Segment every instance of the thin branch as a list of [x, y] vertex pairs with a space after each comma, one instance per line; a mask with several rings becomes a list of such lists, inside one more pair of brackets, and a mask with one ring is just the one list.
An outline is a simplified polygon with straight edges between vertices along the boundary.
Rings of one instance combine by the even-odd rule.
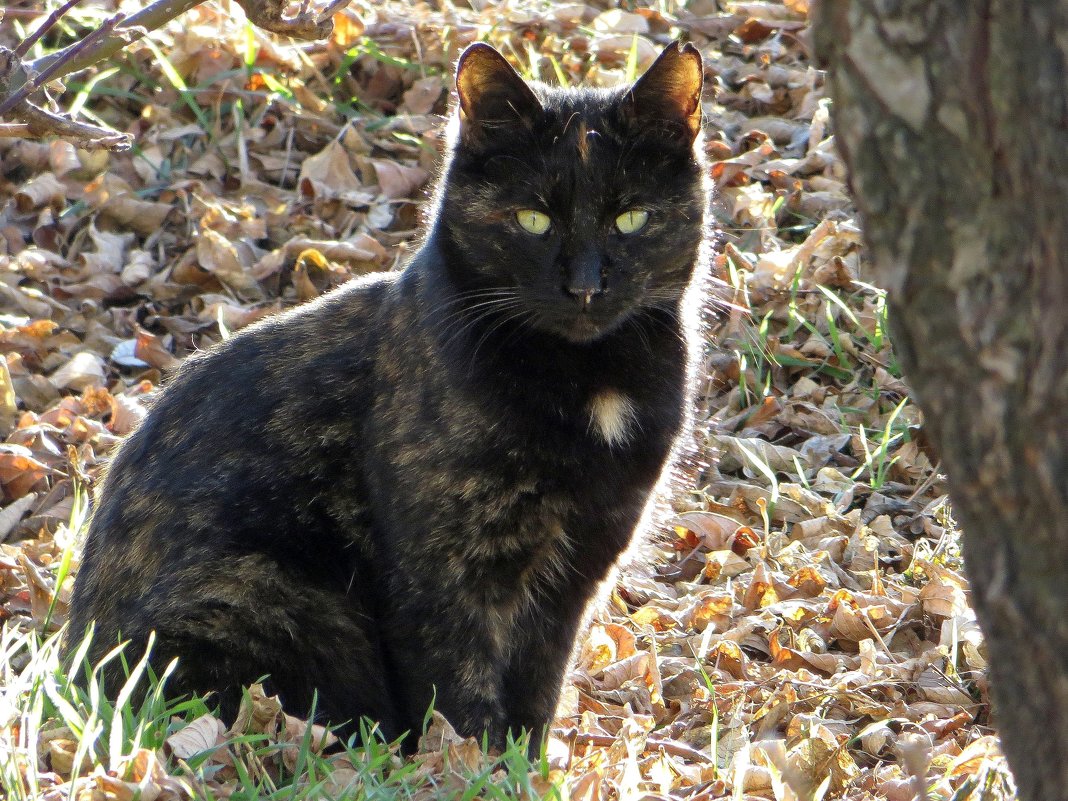
[[128, 150], [132, 144], [132, 136], [65, 117], [57, 115], [26, 102], [11, 113], [25, 123], [31, 136], [58, 135], [70, 139], [79, 147], [86, 149], [106, 149], [116, 152]]
[[20, 60], [24, 57], [43, 35], [49, 31], [64, 15], [83, 0], [68, 0], [65, 4], [51, 13], [40, 26], [15, 48], [14, 53], [15, 57]]
[[158, 0], [126, 18], [119, 30], [94, 42], [92, 47], [74, 51], [75, 45], [28, 63], [27, 70], [42, 72], [58, 60], [64, 62], [62, 75], [72, 74], [112, 55], [150, 31], [161, 27], [171, 20], [200, 4], [204, 0]]
[[332, 19], [333, 15], [346, 6], [352, 0], [334, 0], [329, 5], [320, 12], [317, 18], [317, 24], [322, 24], [327, 22]]
[[[132, 145], [130, 136], [52, 113], [29, 102], [30, 95], [54, 79], [80, 71], [109, 56], [203, 2], [203, 0], [158, 0], [130, 16], [115, 15], [82, 39], [57, 52], [29, 62], [22, 61], [23, 57], [79, 0], [66, 0], [61, 8], [50, 14], [36, 30], [14, 50], [0, 49], [0, 55], [5, 57], [0, 67], [0, 90], [11, 93], [4, 97], [0, 92], [0, 115], [7, 114], [20, 122], [0, 127], [0, 136], [9, 137], [17, 130], [35, 136], [57, 134], [71, 138], [81, 147], [126, 150]], [[287, 0], [237, 0], [252, 23], [266, 30], [302, 39], [326, 38], [333, 30], [332, 15], [350, 0], [332, 0], [315, 16], [304, 3], [296, 16], [284, 17]], [[22, 80], [21, 84], [11, 87], [16, 80]]]
[[[47, 65], [43, 70], [35, 74], [31, 71], [27, 80], [10, 95], [0, 102], [0, 116], [16, 106], [36, 90], [50, 81], [67, 63], [66, 59], [61, 59]], [[107, 20], [97, 29], [93, 31], [83, 39], [63, 51], [69, 54], [71, 60], [75, 59], [80, 52], [91, 47], [95, 43], [112, 31], [124, 18], [120, 15], [116, 15]], [[71, 71], [67, 69], [63, 74]]]
[[[678, 742], [650, 737], [645, 740], [642, 752], [647, 753], [660, 749], [670, 755], [679, 757], [700, 764], [714, 764], [714, 760], [697, 750]], [[554, 729], [552, 734], [569, 743], [579, 743], [601, 747], [608, 747], [616, 742], [616, 737], [578, 731], [575, 727], [568, 729]]]
[[0, 123], [0, 138], [25, 138], [29, 137], [31, 133], [31, 129], [29, 125], [25, 123]]
[[40, 17], [40, 10], [31, 8], [10, 8], [0, 6], [0, 22], [10, 19], [21, 19], [34, 20]]
[[[91, 47], [78, 52], [76, 56], [66, 60], [70, 48], [41, 58], [26, 65], [29, 70], [41, 72], [56, 61], [65, 59], [63, 74], [72, 74], [114, 54], [149, 31], [156, 30], [171, 20], [200, 4], [204, 0], [157, 0], [126, 19], [115, 33], [98, 41]], [[238, 0], [241, 6], [252, 23], [265, 30], [302, 39], [326, 38], [332, 31], [332, 14], [351, 0], [334, 0], [314, 19], [308, 14], [287, 18], [283, 16], [285, 2], [278, 0]]]

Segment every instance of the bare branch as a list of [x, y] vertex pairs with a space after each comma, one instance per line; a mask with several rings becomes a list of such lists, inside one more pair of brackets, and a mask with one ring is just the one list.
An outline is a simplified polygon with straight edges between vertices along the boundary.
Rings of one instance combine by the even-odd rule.
[[[338, 11], [348, 5], [351, 0], [334, 0], [318, 14], [317, 22], [320, 24], [324, 23], [332, 19], [333, 15]], [[328, 30], [327, 35], [332, 31], [332, 24], [330, 30]]]
[[38, 138], [48, 135], [56, 135], [70, 140], [78, 147], [86, 149], [106, 149], [116, 152], [129, 150], [133, 142], [131, 135], [92, 125], [55, 114], [40, 108], [29, 102], [25, 103], [14, 111], [13, 115], [23, 121], [23, 125], [13, 125], [8, 127], [25, 127], [29, 135]]
[[25, 138], [31, 135], [30, 125], [23, 123], [0, 123], [0, 138]]
[[63, 51], [67, 57], [48, 64], [40, 73], [36, 74], [30, 72], [26, 81], [11, 94], [0, 102], [0, 116], [14, 108], [31, 94], [54, 78], [69, 60], [76, 58], [78, 53], [91, 47], [97, 41], [103, 38], [123, 20], [123, 16], [117, 15], [105, 21], [101, 27], [91, 33], [83, 39]]
[[[129, 44], [200, 4], [204, 0], [158, 0], [130, 16], [115, 15], [85, 37], [60, 51], [29, 62], [23, 61], [25, 54], [72, 8], [82, 0], [66, 0], [62, 6], [47, 17], [41, 25], [14, 50], [0, 48], [0, 115], [9, 115], [20, 122], [0, 126], [0, 136], [29, 135], [35, 136], [58, 135], [73, 139], [80, 147], [124, 150], [132, 146], [130, 136], [52, 113], [30, 102], [30, 96], [52, 80], [77, 72], [117, 52]], [[332, 15], [350, 0], [332, 0], [316, 15], [309, 11], [305, 2], [295, 16], [284, 17], [287, 0], [237, 0], [253, 23], [265, 30], [302, 39], [326, 38], [333, 30]]]
[[0, 7], [0, 22], [10, 19], [21, 19], [34, 20], [40, 17], [40, 10], [31, 8], [18, 8]]
[[52, 12], [40, 26], [21, 43], [14, 49], [14, 54], [17, 59], [22, 59], [45, 33], [46, 33], [72, 8], [82, 1], [80, 0], [68, 0], [64, 5]]
[[[82, 50], [65, 62], [62, 74], [74, 73], [112, 55], [147, 32], [161, 27], [169, 21], [200, 4], [204, 0], [158, 0], [129, 17], [110, 35], [94, 43], [93, 47]], [[314, 18], [307, 12], [291, 18], [283, 17], [286, 0], [238, 0], [250, 21], [265, 30], [302, 39], [326, 38], [333, 31], [332, 14], [347, 4], [350, 0], [334, 0]], [[41, 72], [55, 61], [69, 57], [70, 48], [26, 64], [29, 70]]]
[[91, 47], [78, 48], [82, 41], [59, 51], [26, 64], [27, 71], [42, 73], [57, 62], [62, 62], [63, 68], [59, 75], [72, 74], [114, 54], [149, 31], [156, 29], [204, 1], [202, 0], [158, 0], [126, 18], [118, 28], [107, 35], [94, 41]]

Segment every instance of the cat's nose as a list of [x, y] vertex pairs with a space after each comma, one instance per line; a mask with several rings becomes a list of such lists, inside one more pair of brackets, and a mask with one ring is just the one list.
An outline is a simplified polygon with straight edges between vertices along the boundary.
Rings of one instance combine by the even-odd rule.
[[594, 251], [583, 253], [572, 260], [565, 270], [563, 288], [565, 293], [581, 301], [583, 310], [588, 309], [594, 298], [604, 293], [607, 287], [603, 261], [600, 254]]
[[578, 286], [578, 287], [569, 285], [564, 288], [568, 294], [581, 301], [583, 310], [587, 310], [590, 306], [593, 298], [604, 293], [605, 290], [601, 287]]

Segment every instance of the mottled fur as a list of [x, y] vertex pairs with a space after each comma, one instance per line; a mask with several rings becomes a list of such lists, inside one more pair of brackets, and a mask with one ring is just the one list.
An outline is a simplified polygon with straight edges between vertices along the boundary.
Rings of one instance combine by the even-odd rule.
[[[94, 513], [73, 600], [73, 633], [96, 621], [95, 657], [124, 637], [140, 649], [156, 631], [155, 664], [180, 658], [170, 686], [174, 691], [218, 691], [230, 712], [240, 687], [265, 675], [291, 712], [306, 712], [317, 688], [320, 715], [334, 722], [373, 717], [389, 738], [419, 728], [431, 698], [460, 731], [502, 745], [507, 729], [541, 732], [553, 714], [567, 661], [586, 606], [632, 537], [686, 420], [696, 326], [692, 285], [701, 272], [708, 189], [698, 140], [700, 60], [694, 48], [671, 46], [634, 88], [571, 91], [523, 83], [494, 50], [478, 44], [463, 55], [457, 76], [460, 102], [426, 240], [405, 270], [354, 281], [318, 300], [257, 324], [187, 363], [113, 460]], [[553, 230], [536, 237], [517, 226], [516, 210], [534, 208], [552, 217]], [[647, 226], [624, 236], [613, 227], [616, 216], [633, 207], [649, 212]]]

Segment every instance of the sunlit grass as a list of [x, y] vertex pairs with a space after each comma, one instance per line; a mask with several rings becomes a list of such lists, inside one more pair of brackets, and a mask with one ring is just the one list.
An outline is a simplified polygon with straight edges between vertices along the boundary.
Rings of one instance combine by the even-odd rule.
[[[166, 689], [170, 667], [161, 677], [153, 674], [143, 654], [130, 666], [122, 647], [112, 650], [94, 666], [85, 661], [90, 641], [88, 636], [64, 656], [60, 631], [42, 639], [37, 633], [5, 628], [0, 636], [0, 796], [13, 801], [28, 801], [58, 791], [64, 794], [105, 786], [111, 780], [141, 786], [146, 793], [164, 780], [193, 797], [212, 798], [223, 791], [231, 799], [376, 798], [407, 798], [417, 791], [431, 799], [513, 799], [555, 796], [546, 758], [528, 759], [525, 741], [510, 741], [504, 752], [494, 759], [469, 750], [467, 762], [449, 751], [408, 760], [401, 759], [399, 742], [386, 742], [369, 721], [364, 721], [358, 735], [321, 753], [322, 735], [307, 726], [296, 743], [283, 738], [283, 732], [228, 732], [223, 743], [206, 743], [205, 751], [177, 759], [168, 752], [167, 739], [197, 719], [213, 713], [211, 698], [171, 698]], [[106, 692], [103, 676], [105, 665], [122, 664], [128, 678], [114, 698]], [[435, 771], [424, 769], [428, 758], [443, 763]], [[144, 772], [155, 761], [155, 771]]]

